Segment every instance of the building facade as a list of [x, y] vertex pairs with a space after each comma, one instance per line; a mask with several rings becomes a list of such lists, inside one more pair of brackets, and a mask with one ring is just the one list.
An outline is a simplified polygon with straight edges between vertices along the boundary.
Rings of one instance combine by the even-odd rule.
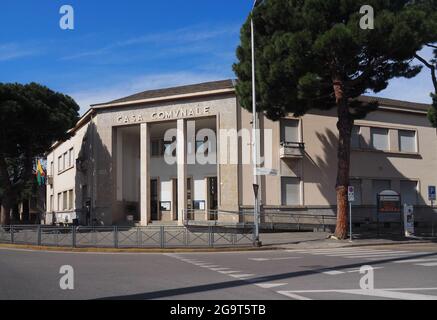
[[[46, 223], [58, 222], [73, 215], [83, 224], [108, 225], [166, 223], [182, 225], [186, 220], [205, 221], [241, 222], [241, 212], [250, 211], [254, 201], [251, 144], [252, 114], [239, 106], [232, 80], [227, 80], [173, 88], [148, 91], [103, 104], [93, 105], [72, 130], [72, 136], [68, 141], [55, 144], [47, 157], [48, 174]], [[355, 188], [355, 207], [360, 212], [374, 211], [377, 193], [390, 189], [400, 193], [404, 203], [412, 204], [419, 210], [428, 210], [430, 206], [427, 193], [428, 185], [437, 185], [437, 137], [426, 116], [428, 105], [379, 98], [379, 108], [362, 120], [356, 121], [352, 139], [351, 170], [351, 183]], [[264, 210], [305, 213], [313, 215], [335, 215], [336, 194], [337, 146], [336, 111], [313, 111], [300, 118], [288, 116], [275, 123], [260, 115], [259, 124], [260, 166], [275, 174], [259, 176], [261, 202]]]

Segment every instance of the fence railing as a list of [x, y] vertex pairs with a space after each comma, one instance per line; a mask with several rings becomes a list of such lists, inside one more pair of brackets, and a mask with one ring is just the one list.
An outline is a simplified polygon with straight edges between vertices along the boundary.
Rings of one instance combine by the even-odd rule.
[[[292, 211], [281, 211], [275, 212], [266, 210], [261, 212], [259, 219], [259, 226], [260, 230], [265, 232], [274, 231], [316, 231], [333, 232], [337, 221], [335, 214], [308, 214]], [[399, 236], [404, 234], [404, 227], [403, 222], [398, 214], [391, 217], [385, 216], [387, 219], [379, 218], [373, 213], [353, 213], [352, 219], [353, 233], [368, 235], [377, 236], [392, 235]], [[227, 211], [218, 211], [214, 220], [210, 219], [201, 221], [194, 220], [192, 214], [186, 216], [185, 226], [199, 226], [203, 225], [218, 226], [253, 227], [254, 223], [254, 218], [253, 211], [246, 209], [246, 210], [237, 212]], [[429, 212], [415, 214], [415, 234], [419, 236], [428, 236], [433, 237], [437, 236], [437, 212]]]
[[110, 248], [166, 248], [201, 247], [218, 247], [249, 246], [253, 245], [254, 241], [253, 228], [226, 228], [213, 226], [192, 228], [160, 226], [154, 227], [79, 227], [75, 226], [69, 227], [35, 226], [22, 226], [13, 225], [9, 226], [0, 226], [0, 243], [33, 245], [40, 246], [72, 247], [76, 248], [87, 247]]

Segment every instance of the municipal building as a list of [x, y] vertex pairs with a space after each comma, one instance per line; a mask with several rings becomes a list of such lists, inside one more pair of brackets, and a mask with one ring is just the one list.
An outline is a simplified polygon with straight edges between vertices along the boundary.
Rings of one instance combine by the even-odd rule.
[[[251, 144], [252, 114], [240, 107], [232, 80], [226, 80], [143, 92], [106, 103], [93, 105], [71, 130], [72, 137], [67, 141], [54, 144], [47, 156], [48, 179], [46, 223], [61, 222], [65, 219], [76, 218], [81, 225], [134, 225], [167, 224], [182, 225], [186, 219], [201, 222], [214, 221], [236, 223], [241, 222], [241, 212], [250, 212], [254, 202]], [[352, 138], [351, 165], [351, 185], [355, 187], [355, 212], [374, 212], [376, 204], [376, 194], [389, 188], [399, 193], [403, 203], [414, 205], [416, 212], [429, 210], [428, 186], [437, 185], [437, 137], [426, 116], [429, 105], [388, 99], [361, 97], [364, 101], [377, 99], [380, 107], [362, 120], [356, 121]], [[260, 192], [262, 208], [271, 212], [296, 213], [312, 215], [335, 215], [336, 196], [337, 146], [338, 137], [336, 110], [326, 111], [315, 110], [298, 119], [290, 115], [276, 122], [259, 115], [260, 157], [266, 159], [263, 166], [271, 172], [259, 176]]]

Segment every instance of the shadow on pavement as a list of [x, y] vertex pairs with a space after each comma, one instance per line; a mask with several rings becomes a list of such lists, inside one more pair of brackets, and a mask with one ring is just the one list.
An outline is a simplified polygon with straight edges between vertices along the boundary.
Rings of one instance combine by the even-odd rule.
[[[249, 280], [236, 280], [203, 285], [157, 291], [123, 296], [117, 296], [102, 298], [96, 300], [139, 300], [162, 299], [181, 295], [205, 292], [207, 291], [227, 289], [250, 284], [263, 283], [261, 282], [284, 280], [282, 279], [293, 278], [317, 274], [335, 269], [338, 270], [363, 267], [364, 263], [354, 263], [333, 267], [325, 268], [321, 268], [313, 270], [309, 270], [293, 272], [255, 278]], [[388, 259], [373, 261], [368, 264], [375, 265], [412, 259], [410, 255], [409, 257]], [[419, 255], [415, 255], [414, 259], [437, 256], [437, 252], [433, 253]]]

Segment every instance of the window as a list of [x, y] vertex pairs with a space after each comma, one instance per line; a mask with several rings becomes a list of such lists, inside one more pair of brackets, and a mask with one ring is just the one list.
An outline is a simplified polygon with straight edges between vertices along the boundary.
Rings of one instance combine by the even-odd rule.
[[62, 209], [62, 193], [58, 193], [58, 200], [57, 205], [58, 211], [61, 211]]
[[372, 191], [373, 201], [375, 205], [376, 203], [377, 195], [383, 191], [392, 189], [391, 188], [391, 181], [389, 180], [373, 180], [372, 183]]
[[50, 175], [54, 175], [54, 165], [53, 161], [51, 161], [50, 166]]
[[190, 210], [192, 209], [192, 180], [191, 178], [187, 178], [187, 209]]
[[54, 205], [54, 195], [50, 195], [50, 207], [48, 211], [53, 211], [55, 210]]
[[286, 205], [290, 206], [295, 205], [299, 205], [301, 204], [300, 199], [300, 180], [299, 178], [289, 177], [282, 177], [281, 182], [282, 204], [282, 205]]
[[70, 168], [74, 166], [74, 152], [73, 148], [71, 148], [68, 153], [69, 153], [68, 156], [69, 161], [68, 162], [68, 167]]
[[371, 139], [372, 147], [376, 150], [386, 151], [389, 150], [389, 137], [388, 133], [389, 131], [388, 129], [378, 128], [371, 128]]
[[354, 189], [355, 201], [351, 204], [356, 205], [360, 205], [362, 204], [361, 191], [361, 180], [359, 179], [351, 179], [350, 182], [350, 186], [354, 187]]
[[68, 210], [68, 194], [66, 190], [64, 193], [63, 191], [63, 197], [62, 195], [63, 201], [62, 199], [63, 205], [63, 207], [62, 207], [64, 211], [67, 210]]
[[59, 156], [58, 159], [58, 172], [60, 172], [64, 170], [63, 163], [63, 161], [62, 156]]
[[156, 157], [158, 157], [162, 155], [162, 153], [160, 149], [160, 140], [152, 140], [151, 143], [151, 156]]
[[68, 152], [65, 152], [63, 156], [63, 168], [64, 170], [68, 168], [68, 161], [67, 163]]
[[286, 119], [281, 121], [281, 142], [286, 142], [284, 143], [291, 142], [300, 142], [299, 136], [299, 120], [296, 120]]
[[74, 197], [73, 190], [69, 190], [68, 193], [68, 209], [70, 209], [70, 210], [74, 208]]
[[351, 148], [355, 149], [359, 149], [361, 147], [360, 142], [360, 137], [361, 139], [360, 133], [361, 127], [357, 126], [354, 126], [352, 130], [351, 139]]
[[409, 152], [413, 153], [417, 152], [416, 135], [416, 131], [400, 130], [398, 131], [399, 139], [399, 150], [402, 152]]
[[218, 208], [218, 181], [217, 177], [209, 177], [207, 182], [208, 188], [208, 202], [209, 210], [217, 210]]
[[417, 204], [418, 194], [418, 185], [417, 181], [409, 181], [405, 180], [400, 182], [401, 198], [402, 204], [416, 205]]

